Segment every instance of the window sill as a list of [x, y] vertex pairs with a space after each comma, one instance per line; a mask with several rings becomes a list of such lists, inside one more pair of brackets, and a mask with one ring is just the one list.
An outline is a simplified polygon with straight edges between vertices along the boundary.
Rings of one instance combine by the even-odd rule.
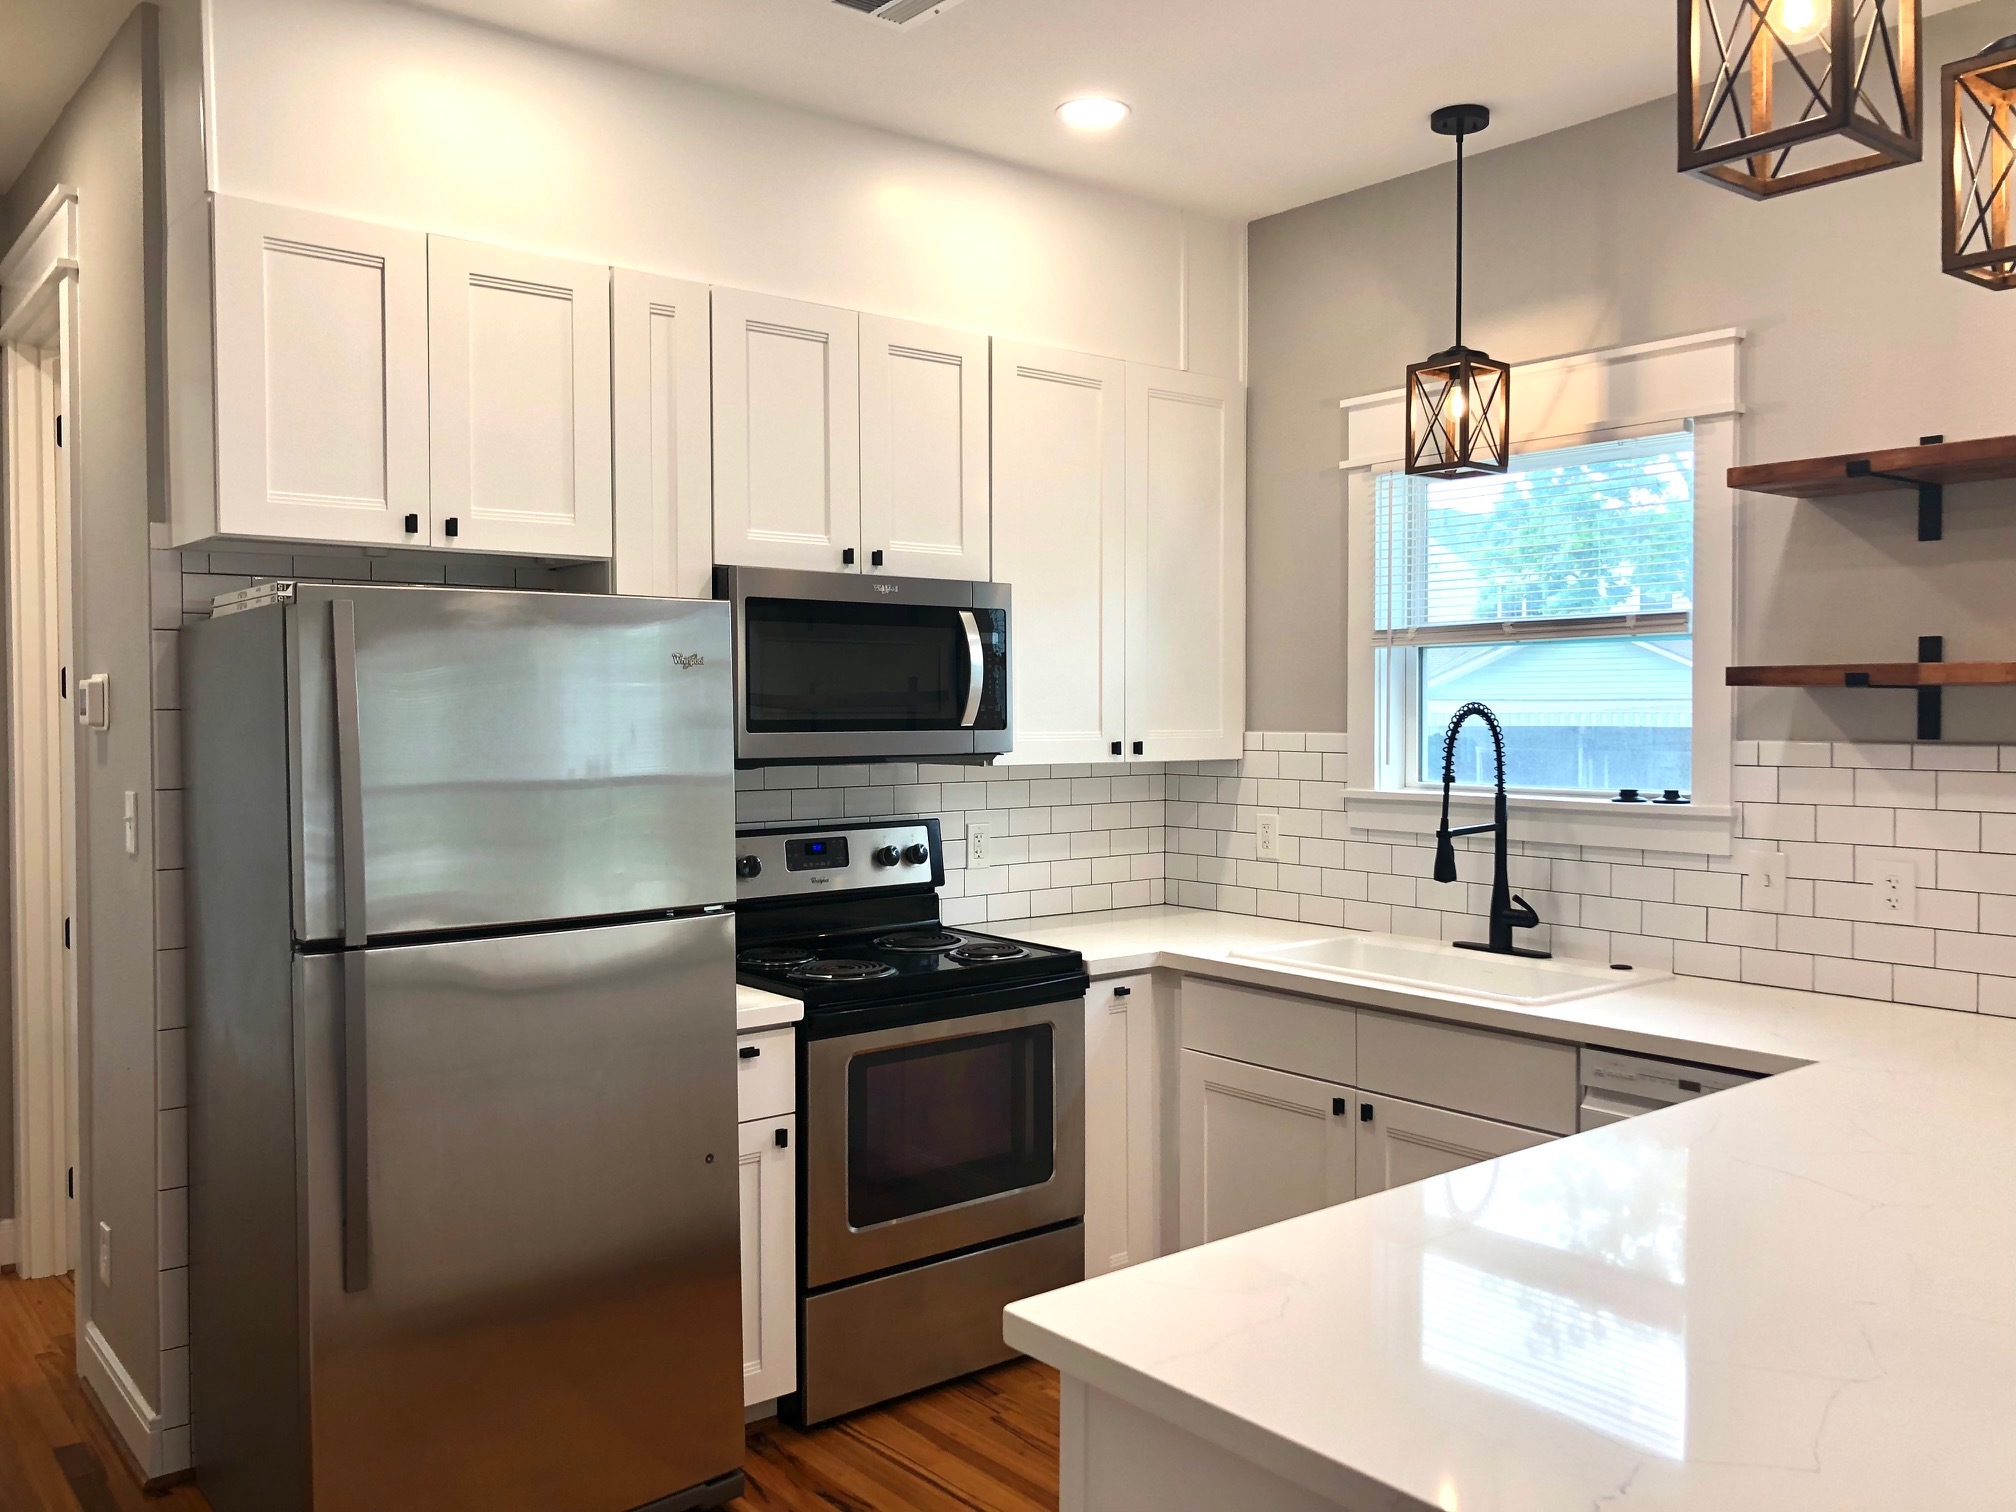
[[[1730, 855], [1733, 850], [1734, 813], [1728, 806], [1699, 805], [1618, 804], [1602, 798], [1514, 795], [1508, 800], [1512, 840], [1710, 855]], [[1354, 828], [1432, 834], [1440, 823], [1441, 797], [1439, 790], [1377, 790], [1352, 787], [1344, 795], [1350, 822]], [[1460, 791], [1452, 795], [1449, 814], [1456, 825], [1490, 821], [1493, 801], [1490, 796]]]

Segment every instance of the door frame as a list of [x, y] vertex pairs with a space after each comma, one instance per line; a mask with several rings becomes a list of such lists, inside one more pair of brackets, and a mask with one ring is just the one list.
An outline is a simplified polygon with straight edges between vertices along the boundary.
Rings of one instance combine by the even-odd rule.
[[[77, 1267], [79, 1193], [69, 1174], [82, 1174], [79, 1004], [83, 1001], [83, 864], [77, 834], [83, 745], [67, 694], [76, 666], [77, 585], [74, 552], [80, 470], [70, 463], [78, 444], [76, 393], [78, 312], [77, 191], [59, 184], [0, 264], [0, 411], [6, 425], [9, 463], [5, 484], [9, 781], [15, 1144], [15, 1211], [11, 1257], [23, 1277], [59, 1274]], [[80, 1311], [88, 1288], [79, 1284]]]

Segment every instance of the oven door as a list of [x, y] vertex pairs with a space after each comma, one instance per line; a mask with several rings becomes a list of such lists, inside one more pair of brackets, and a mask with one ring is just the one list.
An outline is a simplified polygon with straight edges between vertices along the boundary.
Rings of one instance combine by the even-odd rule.
[[734, 603], [738, 761], [840, 761], [876, 758], [999, 754], [1009, 749], [1008, 684], [1008, 589], [1003, 585], [751, 569], [722, 569], [719, 593]]
[[806, 1285], [814, 1288], [1083, 1216], [1083, 998], [1064, 1001], [809, 1041], [802, 1136], [805, 1144]]

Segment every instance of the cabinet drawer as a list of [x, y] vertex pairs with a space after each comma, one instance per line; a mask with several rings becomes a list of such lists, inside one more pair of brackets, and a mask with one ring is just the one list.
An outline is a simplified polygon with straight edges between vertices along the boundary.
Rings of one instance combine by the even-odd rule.
[[1180, 1004], [1183, 1046], [1218, 1056], [1344, 1084], [1358, 1080], [1354, 1008], [1333, 1003], [1188, 976], [1182, 982]]
[[1360, 1008], [1357, 1033], [1358, 1085], [1365, 1089], [1468, 1114], [1560, 1134], [1576, 1132], [1577, 1049], [1567, 1044]]
[[739, 1121], [772, 1118], [795, 1111], [794, 1027], [784, 1026], [737, 1036], [738, 1097]]

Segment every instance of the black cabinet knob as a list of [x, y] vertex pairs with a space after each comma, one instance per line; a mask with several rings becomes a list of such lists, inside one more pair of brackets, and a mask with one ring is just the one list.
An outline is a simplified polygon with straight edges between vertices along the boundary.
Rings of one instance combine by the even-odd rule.
[[1345, 1116], [1349, 1110], [1348, 1099], [1341, 1097], [1332, 1098], [1332, 1116]]
[[930, 859], [929, 849], [923, 843], [913, 843], [905, 848], [902, 854], [905, 862], [912, 864], [923, 864]]
[[445, 535], [450, 538], [455, 538], [459, 536], [459, 519], [452, 516], [445, 519], [444, 530]]
[[1132, 745], [1132, 753], [1137, 756], [1144, 754], [1144, 742], [1140, 741], [1135, 741]]
[[759, 1046], [743, 1046], [738, 1048], [738, 1054], [741, 1059], [747, 1060], [756, 1058], [760, 1056], [761, 1050]]
[[753, 879], [762, 873], [762, 864], [759, 858], [753, 855], [745, 855], [738, 858], [736, 865], [737, 876], [744, 879]]
[[774, 1133], [774, 1143], [776, 1147], [785, 1148], [789, 1147], [789, 1129], [779, 1127]]
[[404, 529], [406, 533], [411, 534], [419, 533], [420, 525], [418, 513], [408, 513], [404, 518]]
[[842, 556], [843, 565], [853, 565], [856, 557], [856, 552], [854, 548], [844, 548]]
[[1360, 1122], [1374, 1122], [1374, 1106], [1369, 1101], [1362, 1104], [1360, 1110]]
[[1116, 986], [1113, 990], [1113, 994], [1116, 998], [1131, 996], [1131, 987], [1127, 986]]
[[884, 564], [884, 554], [882, 550], [878, 549], [871, 552], [871, 566], [880, 567]]
[[1123, 753], [1123, 746], [1121, 742], [1116, 741], [1111, 744], [1111, 755], [1118, 756]]
[[875, 849], [872, 854], [873, 861], [879, 866], [895, 866], [901, 859], [901, 851], [894, 845], [884, 845]]

